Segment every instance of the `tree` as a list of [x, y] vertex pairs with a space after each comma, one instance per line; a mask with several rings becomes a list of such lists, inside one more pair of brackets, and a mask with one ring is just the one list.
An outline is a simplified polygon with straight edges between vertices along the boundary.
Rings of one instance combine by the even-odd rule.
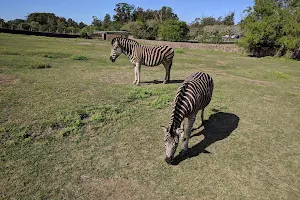
[[132, 11], [134, 10], [134, 6], [132, 5], [130, 5], [126, 3], [119, 3], [115, 5], [115, 9], [114, 10], [116, 14], [113, 17], [115, 21], [120, 23], [122, 24], [127, 22], [131, 20], [132, 16]]
[[95, 16], [91, 17], [93, 18], [92, 25], [98, 28], [101, 28], [102, 26], [102, 21]]
[[244, 33], [244, 38], [241, 39], [239, 44], [255, 56], [278, 55], [278, 56], [285, 55], [289, 55], [290, 58], [300, 59], [300, 10], [299, 12], [300, 4], [300, 0], [256, 0], [254, 6], [249, 8], [245, 11], [247, 15], [241, 24], [242, 29]]
[[158, 30], [158, 35], [161, 39], [169, 41], [182, 41], [187, 39], [187, 36], [189, 29], [186, 23], [186, 22], [175, 20], [168, 20], [161, 24], [161, 25]]
[[111, 16], [108, 14], [106, 14], [104, 18], [103, 23], [111, 23]]
[[145, 10], [144, 12], [143, 8], [139, 7], [135, 9], [134, 10], [132, 13], [132, 20], [135, 21], [140, 21], [144, 22], [145, 20]]
[[105, 30], [109, 30], [112, 22], [111, 19], [110, 15], [108, 14], [106, 14], [103, 21], [102, 25], [102, 29]]
[[217, 23], [217, 21], [214, 17], [210, 16], [208, 17], [203, 17], [201, 20], [201, 25], [205, 26], [210, 25], [216, 25]]
[[82, 28], [87, 26], [85, 23], [81, 22], [79, 24], [79, 28], [82, 29]]
[[157, 34], [159, 26], [158, 22], [155, 20], [147, 20], [146, 22], [138, 21], [130, 22], [124, 25], [121, 29], [122, 30], [130, 31], [134, 37], [134, 38], [141, 39], [155, 39], [157, 36]]
[[29, 24], [30, 23], [33, 21], [37, 22], [42, 25], [47, 24], [51, 21], [52, 23], [57, 21], [58, 17], [53, 13], [40, 13], [34, 12], [36, 13], [32, 13], [28, 15], [26, 20]]
[[68, 18], [67, 23], [67, 27], [78, 27], [78, 23], [73, 20], [74, 19]]
[[38, 31], [40, 26], [39, 22], [32, 21], [28, 24], [30, 25], [30, 30], [33, 31]]
[[178, 16], [174, 13], [173, 12], [172, 8], [164, 6], [159, 10], [158, 11], [154, 11], [155, 15], [157, 21], [161, 21], [159, 22], [162, 23], [167, 20], [171, 19], [178, 20]]
[[225, 19], [220, 22], [224, 25], [231, 26], [229, 25], [234, 25], [234, 17], [235, 13], [233, 12], [224, 17], [224, 18]]

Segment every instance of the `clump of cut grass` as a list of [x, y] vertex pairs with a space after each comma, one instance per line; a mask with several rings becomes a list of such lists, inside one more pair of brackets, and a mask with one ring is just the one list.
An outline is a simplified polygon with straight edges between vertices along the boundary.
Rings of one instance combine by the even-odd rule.
[[287, 79], [290, 77], [288, 75], [284, 73], [279, 71], [276, 71], [272, 74], [276, 77], [274, 78], [281, 79]]
[[30, 65], [30, 68], [33, 69], [40, 69], [51, 68], [52, 66], [50, 64], [46, 63], [34, 63]]
[[145, 89], [143, 89], [137, 88], [139, 89], [134, 89], [134, 90], [130, 92], [130, 95], [129, 93], [127, 100], [128, 98], [128, 102], [130, 102], [141, 99], [145, 99], [151, 96], [153, 96], [153, 92], [149, 90]]
[[175, 49], [174, 52], [176, 53], [180, 53], [180, 54], [184, 53], [184, 50], [182, 49]]
[[43, 54], [43, 57], [55, 59], [57, 58], [57, 56], [45, 54], [44, 56]]
[[167, 94], [163, 94], [159, 96], [149, 103], [150, 106], [158, 109], [161, 109], [169, 105], [170, 103], [173, 99], [173, 97]]
[[144, 104], [157, 109], [161, 109], [169, 105], [169, 103], [173, 100], [173, 96], [169, 94], [165, 91], [155, 90], [143, 89], [137, 88], [139, 89], [134, 89], [134, 90], [130, 92], [127, 98], [127, 102], [139, 101], [143, 103]]
[[58, 135], [63, 137], [72, 134], [78, 135], [84, 133], [84, 126], [91, 123], [91, 124], [100, 123], [100, 125], [106, 124], [110, 122], [121, 118], [130, 116], [130, 111], [123, 109], [121, 105], [104, 105], [102, 106], [94, 106], [78, 110], [73, 112], [62, 114], [57, 118], [56, 122], [51, 125], [52, 130], [58, 130]]
[[81, 55], [73, 55], [70, 57], [74, 60], [88, 60], [88, 57]]

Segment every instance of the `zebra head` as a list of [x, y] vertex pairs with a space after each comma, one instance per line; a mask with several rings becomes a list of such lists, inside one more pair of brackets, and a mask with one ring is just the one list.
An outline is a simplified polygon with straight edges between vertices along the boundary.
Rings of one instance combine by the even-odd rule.
[[175, 153], [178, 145], [179, 141], [180, 130], [178, 128], [175, 132], [172, 128], [168, 127], [166, 127], [162, 126], [164, 133], [164, 140], [166, 153], [165, 160], [168, 164], [171, 164], [174, 158]]
[[112, 42], [112, 46], [110, 55], [110, 59], [112, 62], [116, 62], [115, 61], [118, 57], [119, 56], [122, 54], [122, 50], [119, 40], [115, 39], [113, 39]]

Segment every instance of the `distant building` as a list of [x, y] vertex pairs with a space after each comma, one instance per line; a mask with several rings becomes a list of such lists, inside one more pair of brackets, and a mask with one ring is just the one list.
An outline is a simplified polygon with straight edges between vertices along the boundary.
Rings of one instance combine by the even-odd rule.
[[128, 38], [129, 34], [127, 31], [94, 31], [94, 33], [90, 36], [93, 38], [97, 38], [105, 40], [111, 40], [116, 37], [119, 37]]

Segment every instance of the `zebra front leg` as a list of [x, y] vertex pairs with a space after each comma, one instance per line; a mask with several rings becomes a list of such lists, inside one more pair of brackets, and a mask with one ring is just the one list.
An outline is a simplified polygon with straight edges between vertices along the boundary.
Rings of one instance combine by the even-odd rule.
[[194, 115], [188, 118], [188, 126], [186, 130], [186, 138], [183, 149], [183, 153], [186, 154], [188, 151], [188, 142], [190, 137], [191, 131], [192, 128], [196, 118], [196, 116]]
[[135, 79], [133, 83], [134, 84], [136, 84], [137, 80], [137, 77], [136, 66], [137, 65], [133, 64], [134, 70]]
[[202, 109], [201, 112], [201, 125], [196, 128], [192, 128], [191, 132], [192, 130], [192, 132], [199, 129], [203, 126], [204, 126], [204, 109]]
[[183, 142], [184, 138], [184, 120], [183, 120], [179, 129], [178, 133], [180, 136], [180, 138]]
[[137, 77], [136, 81], [136, 85], [139, 85], [140, 81], [140, 75], [141, 65], [140, 64], [136, 64], [135, 68], [136, 72], [136, 77]]

